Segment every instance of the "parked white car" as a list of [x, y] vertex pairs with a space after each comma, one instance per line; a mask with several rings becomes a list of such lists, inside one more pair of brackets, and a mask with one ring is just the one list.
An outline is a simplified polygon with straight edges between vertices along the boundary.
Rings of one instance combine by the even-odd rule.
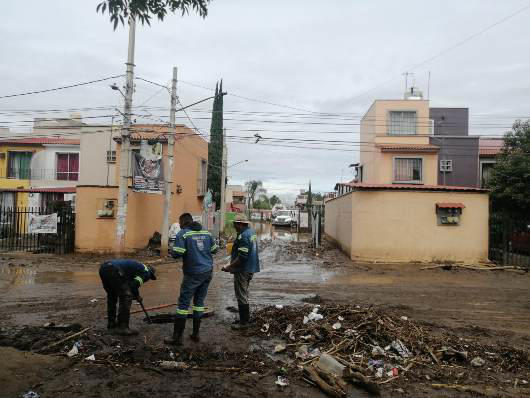
[[294, 216], [293, 212], [292, 212], [288, 210], [280, 210], [282, 211], [278, 211], [276, 216], [274, 217], [272, 221], [272, 225], [279, 226], [295, 226], [297, 222]]

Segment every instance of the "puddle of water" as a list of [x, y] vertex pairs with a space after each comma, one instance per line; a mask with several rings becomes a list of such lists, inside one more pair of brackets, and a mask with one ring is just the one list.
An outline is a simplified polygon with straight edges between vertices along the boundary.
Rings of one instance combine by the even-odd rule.
[[275, 240], [287, 242], [308, 242], [309, 238], [309, 234], [305, 233], [299, 233], [295, 228], [285, 227], [280, 227], [274, 226], [270, 223], [264, 222], [253, 222], [252, 227], [256, 232], [260, 240], [270, 240], [275, 241]]

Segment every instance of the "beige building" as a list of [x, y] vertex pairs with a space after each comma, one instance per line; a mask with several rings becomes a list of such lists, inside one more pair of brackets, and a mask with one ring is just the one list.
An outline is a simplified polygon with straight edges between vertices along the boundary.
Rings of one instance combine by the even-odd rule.
[[488, 219], [489, 203], [487, 191], [481, 189], [434, 186], [412, 186], [380, 184], [361, 184], [345, 184], [349, 192], [326, 202], [325, 234], [337, 243], [352, 260], [361, 261], [435, 262], [450, 261], [473, 263], [486, 261], [488, 257]]
[[429, 143], [433, 131], [429, 113], [429, 101], [423, 100], [421, 93], [412, 96], [413, 90], [402, 100], [376, 100], [362, 119], [360, 133], [360, 162], [357, 166], [357, 179], [348, 184], [336, 184], [336, 197], [326, 201], [325, 234], [337, 243], [353, 260], [406, 261], [453, 261], [476, 262], [488, 260], [488, 228], [489, 206], [487, 191], [471, 187], [438, 186], [438, 146]]
[[[203, 198], [206, 192], [206, 185], [208, 150], [208, 142], [189, 128], [179, 124], [174, 149], [173, 176], [170, 225], [178, 220], [180, 214], [187, 212], [197, 215], [201, 214]], [[111, 252], [115, 249], [118, 189], [116, 185], [105, 185], [86, 184], [77, 186], [76, 245], [76, 250], [83, 252]], [[129, 177], [128, 206], [125, 245], [127, 252], [145, 248], [154, 232], [161, 232], [164, 195], [136, 192], [132, 190], [131, 181]], [[168, 127], [163, 125], [135, 125], [131, 138], [131, 150], [139, 150], [141, 141], [161, 142], [163, 161], [167, 160], [167, 139]], [[120, 163], [120, 141], [116, 138], [116, 164]], [[115, 168], [114, 181], [118, 181], [119, 169]]]

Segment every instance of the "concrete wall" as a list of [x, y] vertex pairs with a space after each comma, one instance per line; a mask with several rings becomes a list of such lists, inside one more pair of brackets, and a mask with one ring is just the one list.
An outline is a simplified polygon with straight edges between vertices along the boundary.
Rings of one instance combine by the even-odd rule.
[[434, 135], [459, 136], [468, 136], [469, 116], [469, 112], [468, 108], [430, 108], [430, 117], [434, 122]]
[[[488, 195], [483, 193], [435, 192], [409, 191], [388, 191], [357, 191], [327, 202], [325, 233], [340, 243], [346, 253], [355, 261], [371, 260], [408, 262], [417, 261], [435, 262], [440, 261], [453, 261], [473, 263], [488, 260], [488, 228], [489, 206]], [[435, 208], [437, 202], [455, 202], [462, 203], [466, 206], [463, 210], [460, 225], [454, 226], [438, 226]], [[351, 226], [351, 244], [347, 243]], [[351, 216], [349, 216], [349, 206], [351, 206]]]
[[353, 197], [351, 193], [326, 202], [324, 232], [326, 236], [330, 238], [351, 258], [353, 258], [352, 247], [352, 238], [353, 224], [355, 221], [352, 212], [353, 205], [352, 201]]
[[[170, 225], [178, 220], [179, 215], [186, 211], [194, 214], [200, 214], [202, 210], [202, 197], [198, 196], [198, 184], [200, 173], [201, 161], [208, 159], [208, 143], [203, 139], [195, 135], [188, 135], [191, 130], [187, 129], [186, 134], [177, 138], [175, 145], [173, 179], [171, 205], [171, 214]], [[110, 252], [114, 250], [116, 231], [116, 219], [97, 218], [98, 203], [105, 199], [118, 199], [118, 187], [90, 186], [79, 185], [77, 189], [76, 210], [76, 250], [88, 252], [95, 251]], [[149, 239], [155, 231], [161, 232], [164, 195], [141, 193], [136, 193], [129, 189], [125, 249], [131, 251], [146, 247]], [[163, 153], [167, 154], [167, 144], [163, 144]], [[181, 193], [175, 192], [178, 184], [181, 188]], [[118, 155], [117, 164], [119, 164], [119, 144], [117, 149]]]
[[438, 185], [464, 186], [475, 187], [479, 186], [479, 137], [468, 136], [456, 137], [451, 137], [435, 136], [431, 138], [431, 143], [440, 147], [438, 155], [439, 159], [452, 160], [453, 170], [454, 171], [443, 173], [438, 166]]
[[82, 155], [80, 159], [80, 170], [90, 170], [90, 173], [81, 173], [79, 183], [81, 185], [115, 185], [118, 183], [116, 179], [116, 163], [107, 163], [106, 153], [110, 150], [116, 150], [116, 142], [112, 139], [120, 134], [120, 126], [98, 126], [83, 126], [80, 141], [80, 146]]

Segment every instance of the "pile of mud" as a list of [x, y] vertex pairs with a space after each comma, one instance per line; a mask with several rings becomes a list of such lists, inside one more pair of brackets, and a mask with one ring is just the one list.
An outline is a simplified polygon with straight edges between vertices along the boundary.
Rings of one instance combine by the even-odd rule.
[[343, 364], [361, 371], [368, 378], [387, 387], [405, 387], [413, 383], [425, 383], [434, 387], [438, 385], [452, 385], [491, 386], [502, 390], [506, 385], [506, 391], [516, 389], [530, 393], [530, 361], [529, 352], [509, 346], [481, 344], [477, 336], [461, 335], [450, 330], [419, 322], [378, 309], [355, 305], [308, 304], [301, 306], [273, 306], [264, 308], [255, 314], [255, 323], [248, 333], [269, 338], [280, 338], [284, 341], [276, 346], [275, 351], [284, 355], [293, 370], [300, 369], [300, 366], [316, 362], [322, 353], [330, 354]]

